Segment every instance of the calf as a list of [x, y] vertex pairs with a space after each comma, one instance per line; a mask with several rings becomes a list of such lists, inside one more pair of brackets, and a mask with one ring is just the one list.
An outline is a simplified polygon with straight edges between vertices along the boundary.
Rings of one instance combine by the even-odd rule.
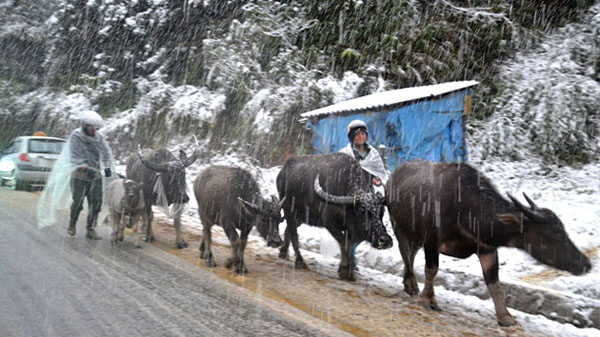
[[[283, 200], [280, 202], [277, 197], [273, 197], [271, 202], [266, 201], [262, 197], [257, 183], [248, 172], [240, 168], [223, 166], [212, 166], [201, 172], [194, 182], [194, 191], [198, 204], [199, 215], [203, 225], [203, 238], [200, 248], [200, 256], [210, 268], [216, 266], [211, 249], [211, 228], [213, 224], [217, 223], [223, 228], [231, 243], [232, 255], [226, 262], [226, 268], [233, 268], [239, 274], [248, 272], [244, 264], [244, 251], [250, 231], [254, 225], [270, 247], [278, 247], [282, 244], [279, 234], [279, 225], [282, 220], [280, 213]], [[240, 230], [240, 237], [236, 229]]]
[[108, 184], [106, 195], [112, 226], [111, 242], [116, 243], [124, 238], [125, 217], [127, 217], [127, 228], [133, 228], [134, 234], [134, 245], [140, 249], [140, 238], [137, 234], [138, 228], [138, 221], [145, 207], [143, 191], [141, 185], [132, 180], [126, 179], [117, 179]]
[[425, 272], [425, 286], [422, 296], [432, 309], [438, 309], [434, 296], [433, 280], [437, 273], [440, 253], [459, 258], [466, 258], [473, 254], [478, 254], [486, 284], [494, 302], [497, 318], [500, 325], [507, 326], [516, 324], [506, 307], [498, 276], [498, 260], [497, 247], [514, 247], [524, 250], [542, 263], [578, 275], [589, 271], [591, 267], [590, 261], [570, 240], [561, 221], [551, 210], [539, 207], [525, 194], [529, 206], [525, 206], [509, 194], [510, 200], [503, 198], [488, 178], [472, 166], [464, 163], [436, 163], [416, 161], [402, 165], [395, 170], [386, 187], [386, 195], [389, 212], [404, 263], [404, 290], [411, 295], [416, 295], [419, 291], [414, 275], [413, 266], [415, 255], [420, 248], [424, 247], [426, 261]]

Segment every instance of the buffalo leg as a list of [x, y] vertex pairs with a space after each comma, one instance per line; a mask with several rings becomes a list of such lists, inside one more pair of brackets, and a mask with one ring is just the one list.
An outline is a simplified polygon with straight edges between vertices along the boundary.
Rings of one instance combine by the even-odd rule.
[[289, 256], [289, 246], [291, 238], [291, 231], [290, 227], [295, 225], [296, 224], [291, 221], [287, 221], [287, 224], [286, 229], [284, 233], [284, 240], [282, 245], [280, 249], [279, 258], [285, 260], [287, 260]]
[[135, 214], [131, 216], [128, 220], [130, 225], [134, 234], [133, 243], [136, 248], [141, 248], [140, 241], [140, 234], [138, 233], [139, 225], [140, 212], [136, 212]]
[[143, 221], [145, 228], [145, 236], [144, 240], [148, 242], [152, 242], [155, 241], [152, 230], [151, 225], [153, 218], [153, 214], [151, 206], [152, 206], [150, 202], [148, 204], [143, 212]]
[[181, 232], [181, 216], [184, 208], [184, 204], [174, 204], [174, 210], [173, 208], [174, 216], [174, 225], [176, 233], [176, 237], [175, 242], [176, 246], [178, 249], [182, 249], [188, 247], [188, 244], [182, 239]]
[[211, 229], [213, 222], [208, 218], [200, 215], [203, 227], [203, 236], [202, 241], [199, 248], [200, 252], [200, 258], [204, 260], [207, 267], [211, 268], [218, 266], [214, 260], [211, 248], [211, 240], [212, 242], [211, 233]]
[[232, 253], [231, 257], [226, 260], [226, 268], [230, 269], [235, 267], [237, 272], [240, 268], [241, 259], [239, 254], [240, 248], [242, 245], [242, 241], [238, 235], [235, 226], [231, 222], [227, 222], [223, 221], [221, 225], [230, 241]]
[[483, 271], [485, 281], [494, 304], [498, 322], [502, 326], [511, 326], [517, 324], [517, 323], [509, 312], [504, 301], [504, 295], [499, 281], [498, 272], [498, 257], [497, 252], [495, 249], [493, 252], [487, 253], [480, 253], [478, 254]]
[[[294, 223], [290, 228], [290, 239], [294, 250], [295, 256], [295, 264], [294, 264], [296, 269], [308, 269], [308, 266], [304, 261], [299, 249], [299, 243], [297, 231], [298, 223]], [[286, 238], [287, 236], [287, 227], [286, 229]]]
[[430, 309], [437, 310], [439, 311], [440, 309], [437, 304], [435, 299], [434, 286], [434, 279], [437, 274], [439, 266], [439, 253], [436, 246], [427, 244], [424, 246], [426, 262], [425, 267], [425, 285], [423, 291], [421, 295], [426, 302]]
[[237, 248], [238, 250], [237, 254], [238, 258], [238, 262], [237, 263], [234, 267], [235, 267], [235, 271], [239, 274], [244, 274], [248, 272], [247, 268], [245, 266], [244, 254], [245, 248], [247, 244], [248, 236], [252, 227], [248, 225], [248, 228], [241, 231], [241, 233], [238, 246]]
[[122, 215], [118, 224], [118, 241], [123, 241], [124, 239], [124, 234], [125, 224], [123, 220], [124, 220]]
[[111, 241], [112, 243], [116, 243], [117, 241], [118, 227], [120, 227], [118, 225], [120, 218], [118, 214], [118, 213], [110, 211], [111, 215], [110, 213], [112, 231], [111, 236]]
[[348, 233], [337, 231], [330, 231], [330, 232], [338, 242], [340, 247], [340, 254], [341, 258], [340, 263], [338, 270], [338, 275], [341, 280], [354, 281], [355, 279], [354, 274], [352, 268], [351, 243], [348, 237]]
[[396, 235], [398, 239], [399, 247], [400, 252], [404, 263], [404, 277], [403, 281], [404, 285], [404, 291], [411, 296], [416, 295], [419, 293], [417, 282], [414, 273], [414, 260], [417, 250], [411, 242], [397, 233]]

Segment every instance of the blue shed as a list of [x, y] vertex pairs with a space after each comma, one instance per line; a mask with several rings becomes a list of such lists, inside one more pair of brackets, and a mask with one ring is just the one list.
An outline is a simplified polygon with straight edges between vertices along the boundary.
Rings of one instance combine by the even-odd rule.
[[301, 116], [313, 133], [313, 147], [317, 153], [335, 153], [348, 144], [346, 128], [349, 122], [355, 119], [363, 120], [369, 127], [368, 143], [380, 149], [383, 144], [388, 170], [392, 171], [402, 163], [418, 158], [436, 162], [445, 161], [466, 161], [467, 155], [465, 140], [465, 117], [470, 111], [470, 88], [477, 85], [478, 81], [459, 81], [426, 86], [407, 88], [373, 94], [349, 100], [302, 114]]

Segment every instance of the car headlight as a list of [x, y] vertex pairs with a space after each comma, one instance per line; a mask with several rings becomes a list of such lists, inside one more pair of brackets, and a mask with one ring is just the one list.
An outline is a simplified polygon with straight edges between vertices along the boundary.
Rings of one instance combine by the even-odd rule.
[[15, 166], [13, 161], [9, 160], [4, 160], [6, 161], [0, 161], [0, 172], [10, 172], [14, 170]]

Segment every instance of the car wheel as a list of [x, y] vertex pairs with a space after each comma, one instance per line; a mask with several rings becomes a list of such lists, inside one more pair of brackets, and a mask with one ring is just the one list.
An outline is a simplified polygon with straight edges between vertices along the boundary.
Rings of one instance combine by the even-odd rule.
[[16, 179], [15, 188], [15, 190], [27, 190], [28, 188], [28, 184], [18, 179]]

